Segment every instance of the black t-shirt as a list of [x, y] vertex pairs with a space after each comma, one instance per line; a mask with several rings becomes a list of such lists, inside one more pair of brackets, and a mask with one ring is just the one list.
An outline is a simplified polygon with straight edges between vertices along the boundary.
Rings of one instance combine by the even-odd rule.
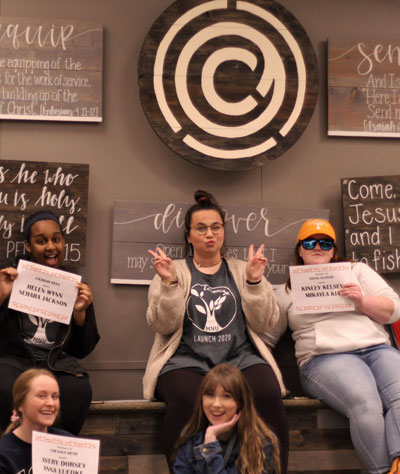
[[[32, 453], [31, 449], [32, 445], [23, 441], [11, 432], [0, 439], [0, 474], [32, 474]], [[65, 431], [50, 427], [49, 426], [48, 431], [51, 434], [55, 434], [65, 436], [72, 436], [71, 434]]]
[[165, 365], [160, 375], [172, 370], [184, 368], [203, 373], [208, 372], [211, 368], [220, 363], [227, 362], [232, 363], [242, 370], [255, 364], [266, 363], [258, 354], [249, 338], [241, 303], [241, 298], [237, 286], [225, 260], [223, 260], [220, 268], [215, 274], [209, 275], [199, 271], [193, 266], [192, 258], [188, 258], [187, 263], [191, 272], [191, 287], [186, 306], [182, 338], [176, 352]]
[[31, 349], [36, 360], [47, 360], [48, 354], [51, 349], [54, 345], [58, 328], [61, 324], [54, 321], [24, 313], [20, 315], [21, 330], [21, 334], [25, 342]]

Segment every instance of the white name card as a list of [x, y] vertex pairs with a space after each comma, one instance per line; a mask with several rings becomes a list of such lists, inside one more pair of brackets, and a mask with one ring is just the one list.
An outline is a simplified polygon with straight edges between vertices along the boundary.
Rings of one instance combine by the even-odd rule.
[[14, 282], [9, 302], [9, 308], [61, 323], [69, 324], [78, 292], [76, 284], [81, 281], [81, 276], [21, 259], [17, 267], [18, 275]]
[[100, 441], [75, 437], [63, 436], [53, 434], [34, 431], [32, 438], [32, 466], [34, 474], [46, 474], [50, 473], [63, 474], [69, 473], [80, 474], [97, 474], [98, 472]]
[[355, 308], [354, 303], [349, 299], [342, 296], [338, 293], [343, 284], [353, 281], [351, 266], [351, 262], [342, 262], [313, 265], [305, 265], [291, 266], [289, 269], [292, 292], [294, 312], [298, 314], [349, 311], [353, 311]]

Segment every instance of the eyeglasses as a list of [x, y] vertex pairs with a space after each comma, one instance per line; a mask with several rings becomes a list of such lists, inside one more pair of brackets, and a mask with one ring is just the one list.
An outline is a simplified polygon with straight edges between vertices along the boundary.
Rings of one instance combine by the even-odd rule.
[[208, 229], [210, 229], [213, 235], [214, 234], [215, 235], [221, 233], [224, 228], [224, 225], [220, 223], [215, 223], [213, 224], [208, 226], [203, 224], [198, 224], [200, 225], [190, 227], [190, 229], [194, 230], [198, 235], [202, 235], [206, 234]]
[[318, 243], [322, 251], [327, 251], [331, 250], [334, 246], [334, 244], [333, 240], [329, 239], [316, 239], [310, 238], [302, 241], [301, 242], [302, 247], [306, 250], [312, 250], [316, 247], [317, 243]]

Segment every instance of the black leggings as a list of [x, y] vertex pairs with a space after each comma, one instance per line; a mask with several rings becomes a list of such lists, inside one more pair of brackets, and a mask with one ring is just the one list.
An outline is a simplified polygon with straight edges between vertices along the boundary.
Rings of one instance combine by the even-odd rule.
[[[55, 425], [75, 435], [78, 435], [83, 424], [90, 406], [92, 396], [92, 392], [88, 376], [77, 377], [75, 375], [62, 372], [54, 372], [50, 370], [56, 376], [60, 389], [60, 416]], [[24, 371], [6, 364], [0, 363], [0, 425], [2, 432], [6, 429], [10, 422], [13, 407], [12, 398], [12, 388], [16, 379]]]
[[[192, 414], [202, 380], [204, 375], [185, 369], [176, 369], [160, 376], [157, 383], [156, 392], [156, 397], [166, 403], [166, 410], [162, 433], [163, 445], [171, 474], [174, 461], [173, 456], [174, 448], [182, 430]], [[265, 364], [257, 364], [242, 371], [252, 391], [254, 402], [260, 416], [275, 433], [279, 440], [281, 455], [281, 473], [285, 474], [287, 470], [289, 444], [288, 425], [282, 399], [280, 387], [272, 368]]]

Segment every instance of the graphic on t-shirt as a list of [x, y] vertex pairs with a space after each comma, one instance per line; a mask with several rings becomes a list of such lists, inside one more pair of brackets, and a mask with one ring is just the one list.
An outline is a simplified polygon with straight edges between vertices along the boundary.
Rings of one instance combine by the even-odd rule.
[[54, 322], [54, 321], [28, 314], [28, 319], [33, 324], [29, 325], [26, 319], [24, 322], [24, 339], [27, 344], [34, 345], [40, 347], [47, 347], [52, 345], [54, 341], [49, 340], [46, 330], [47, 326]]
[[195, 327], [204, 332], [218, 332], [226, 328], [232, 322], [236, 315], [236, 310], [237, 306], [235, 297], [229, 288], [225, 287], [212, 287], [202, 284], [195, 284], [191, 289], [190, 296], [187, 303], [187, 311], [188, 317], [192, 322]]

